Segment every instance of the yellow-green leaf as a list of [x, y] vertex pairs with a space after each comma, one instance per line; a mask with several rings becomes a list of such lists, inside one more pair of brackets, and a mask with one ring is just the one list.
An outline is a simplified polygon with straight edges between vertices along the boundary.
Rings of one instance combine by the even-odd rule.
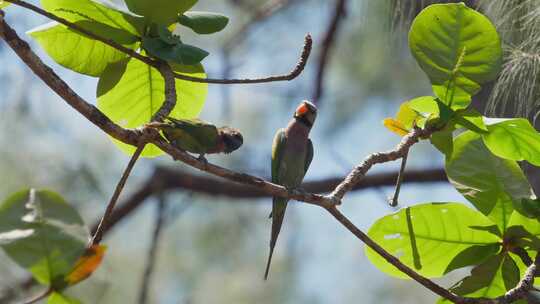
[[[49, 56], [59, 64], [74, 71], [87, 75], [97, 77], [104, 71], [108, 64], [119, 61], [128, 56], [124, 53], [119, 51], [99, 41], [92, 39], [55, 22], [52, 22], [29, 31], [28, 34], [38, 41]], [[117, 38], [117, 42], [123, 42], [123, 45], [129, 48], [134, 49], [136, 45], [136, 37], [122, 30], [109, 27], [109, 34], [115, 34]], [[108, 32], [104, 29], [108, 26], [102, 25], [102, 33]]]

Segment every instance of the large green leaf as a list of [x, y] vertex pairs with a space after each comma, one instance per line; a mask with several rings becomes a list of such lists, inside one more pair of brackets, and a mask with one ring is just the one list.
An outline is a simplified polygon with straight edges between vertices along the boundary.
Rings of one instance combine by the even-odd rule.
[[430, 140], [431, 144], [439, 150], [439, 151], [447, 156], [451, 155], [453, 150], [453, 131], [451, 130], [444, 130], [436, 132], [435, 132], [431, 135]]
[[[385, 249], [400, 259], [400, 261], [427, 277], [439, 277], [445, 274], [448, 267], [455, 257], [466, 249], [475, 246], [489, 246], [500, 242], [500, 238], [486, 231], [471, 229], [469, 225], [489, 226], [493, 224], [489, 219], [480, 213], [459, 203], [429, 203], [406, 208], [377, 220], [367, 234]], [[372, 250], [366, 247], [366, 254], [370, 261], [380, 270], [394, 277], [407, 278], [406, 275], [387, 262]], [[490, 248], [486, 248], [486, 252], [492, 252]]]
[[177, 21], [178, 16], [184, 13], [192, 7], [199, 0], [151, 0], [153, 1], [145, 0], [124, 0], [130, 11], [138, 15], [144, 16], [147, 20], [147, 24], [154, 23], [165, 25], [169, 25]]
[[488, 125], [489, 133], [485, 134], [483, 138], [486, 145], [495, 155], [507, 159], [519, 161], [525, 160], [537, 166], [540, 166], [540, 134], [534, 128], [527, 119], [517, 118], [515, 119], [490, 119], [486, 120]]
[[500, 39], [493, 24], [484, 16], [462, 3], [455, 4], [434, 4], [423, 10], [414, 20], [409, 33], [409, 45], [412, 53], [431, 81], [435, 94], [454, 109], [465, 108], [470, 103], [471, 97], [480, 90], [480, 85], [494, 79], [497, 75], [501, 67], [502, 52]]
[[33, 277], [41, 284], [60, 286], [64, 286], [64, 276], [71, 271], [75, 262], [83, 252], [89, 235], [79, 214], [57, 194], [48, 191], [31, 189], [22, 191], [14, 194], [5, 200], [0, 206], [0, 245], [12, 260], [32, 273]]
[[[47, 53], [50, 56], [59, 64], [67, 68], [80, 73], [91, 76], [99, 77], [109, 63], [117, 62], [128, 56], [124, 53], [119, 51], [99, 41], [91, 39], [56, 22], [53, 22], [31, 30], [28, 34], [37, 40]], [[122, 41], [124, 46], [134, 49], [137, 41], [134, 36], [127, 32], [101, 24], [104, 32], [107, 27], [111, 35], [107, 35], [107, 37], [117, 36], [117, 41]]]
[[[104, 35], [111, 34], [109, 30], [102, 32], [100, 27], [96, 27], [95, 23], [106, 25], [110, 27], [120, 29], [135, 36], [139, 36], [143, 33], [144, 25], [144, 21], [141, 17], [135, 16], [127, 12], [123, 11], [108, 0], [79, 0], [75, 1], [71, 0], [40, 0], [44, 9], [71, 22], [76, 22], [82, 27], [98, 35]], [[85, 21], [85, 23], [79, 23], [77, 22]]]
[[11, 4], [12, 3], [6, 2], [5, 2], [2, 0], [0, 0], [0, 9], [1, 9]]
[[[502, 253], [493, 256], [480, 265], [472, 269], [470, 276], [466, 277], [449, 290], [459, 295], [477, 298], [495, 298], [504, 295], [507, 291], [516, 286], [520, 279], [520, 271], [516, 263], [510, 255]], [[437, 303], [452, 303], [449, 301], [440, 299]], [[518, 303], [525, 303], [523, 302], [515, 302]]]
[[183, 25], [190, 28], [195, 32], [199, 34], [210, 34], [218, 32], [224, 29], [227, 25], [229, 21], [228, 17], [220, 14], [208, 12], [193, 11], [191, 12], [187, 12], [183, 14], [178, 18], [178, 22]]
[[[139, 127], [146, 123], [150, 122], [151, 118], [163, 104], [165, 98], [164, 93], [164, 81], [159, 71], [135, 59], [132, 59], [109, 65], [100, 78], [97, 89], [98, 105], [99, 109], [115, 122], [126, 128], [134, 128]], [[204, 104], [207, 93], [207, 84], [176, 80], [177, 104], [169, 116], [175, 118], [193, 118], [198, 116]], [[175, 71], [192, 76], [204, 78], [206, 76], [201, 65], [195, 66], [174, 66]], [[164, 153], [152, 144], [145, 148], [142, 155], [148, 157], [154, 157]], [[115, 140], [119, 147], [128, 154], [132, 154], [136, 148], [126, 145]]]
[[530, 198], [534, 196], [531, 188], [525, 176], [516, 162], [499, 158], [491, 153], [484, 144], [479, 134], [467, 131], [455, 138], [452, 155], [446, 161], [446, 172], [449, 180], [459, 192], [463, 195], [481, 212], [491, 218], [503, 232], [507, 226], [508, 220], [514, 209], [513, 202], [526, 198]]

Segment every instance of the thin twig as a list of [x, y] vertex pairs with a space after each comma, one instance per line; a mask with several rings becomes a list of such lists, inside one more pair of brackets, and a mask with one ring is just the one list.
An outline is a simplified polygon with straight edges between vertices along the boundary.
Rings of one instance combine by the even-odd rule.
[[365, 175], [373, 165], [393, 161], [402, 158], [408, 152], [410, 148], [422, 138], [428, 137], [435, 130], [429, 129], [424, 129], [415, 128], [411, 132], [404, 136], [398, 146], [394, 149], [390, 151], [371, 154], [359, 165], [353, 169], [340, 185], [338, 185], [332, 193], [326, 197], [330, 199], [336, 204], [340, 204], [345, 194], [351, 190]]
[[394, 194], [390, 201], [390, 206], [395, 208], [398, 204], [399, 197], [401, 185], [403, 181], [404, 175], [404, 173], [406, 166], [408, 156], [408, 152], [407, 150], [402, 158], [401, 164], [396, 183], [395, 190]]
[[143, 278], [140, 289], [139, 300], [139, 304], [146, 304], [148, 299], [148, 292], [150, 289], [150, 285], [152, 276], [154, 269], [159, 241], [165, 219], [166, 212], [166, 200], [163, 193], [160, 192], [158, 200], [158, 204], [156, 214], [156, 218], [152, 236], [150, 248], [147, 256], [145, 269], [143, 274]]
[[50, 295], [54, 290], [52, 287], [50, 287], [42, 293], [36, 296], [35, 297], [24, 302], [24, 304], [31, 304], [36, 303], [44, 299]]
[[[218, 84], [252, 84], [285, 81], [289, 81], [299, 76], [306, 66], [312, 47], [312, 41], [311, 37], [308, 33], [305, 37], [304, 47], [300, 58], [297, 64], [293, 70], [287, 74], [256, 78], [251, 79], [247, 78], [243, 79], [225, 79], [203, 78], [194, 77], [174, 72], [174, 77], [178, 79], [194, 82]], [[119, 51], [128, 55], [156, 68], [159, 68], [159, 62], [141, 54], [110, 39], [102, 37], [74, 23], [55, 15], [25, 1], [19, 0], [4, 0], [6, 1], [25, 8], [50, 19], [60, 23], [89, 37], [114, 48]]]
[[323, 95], [324, 87], [324, 79], [326, 74], [326, 70], [332, 49], [337, 38], [341, 22], [346, 14], [346, 0], [336, 0], [334, 13], [327, 28], [323, 41], [321, 52], [319, 56], [317, 70], [316, 74], [314, 94], [312, 100], [315, 104], [319, 104], [320, 99]]
[[103, 230], [107, 228], [109, 218], [113, 211], [117, 201], [133, 168], [136, 162], [140, 156], [146, 145], [146, 142], [141, 142], [132, 156], [118, 183], [102, 217], [99, 225], [91, 240], [90, 245], [96, 245], [100, 243], [103, 237]]

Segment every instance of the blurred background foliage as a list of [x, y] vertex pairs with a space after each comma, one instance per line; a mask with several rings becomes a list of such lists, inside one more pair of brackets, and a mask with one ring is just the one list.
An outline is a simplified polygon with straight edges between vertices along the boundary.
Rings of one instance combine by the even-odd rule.
[[[365, 258], [361, 243], [320, 210], [310, 205], [291, 204], [277, 248], [269, 281], [262, 280], [270, 233], [270, 199], [244, 200], [180, 191], [164, 193], [167, 215], [157, 250], [156, 264], [149, 291], [148, 303], [433, 303], [437, 297], [413, 282], [392, 279], [378, 272]], [[297, 103], [313, 96], [317, 62], [326, 28], [334, 12], [334, 1], [316, 0], [265, 1], [243, 0], [200, 1], [194, 9], [216, 11], [228, 15], [231, 21], [225, 31], [209, 37], [199, 37], [183, 31], [183, 38], [210, 51], [211, 55], [203, 62], [210, 77], [244, 77], [285, 73], [295, 65], [305, 32], [314, 36], [314, 52], [304, 73], [292, 82], [242, 86], [210, 86], [209, 96], [201, 117], [217, 124], [237, 127], [244, 133], [245, 145], [230, 156], [210, 156], [209, 160], [233, 169], [269, 177], [270, 150], [273, 133], [288, 122]], [[316, 148], [314, 161], [306, 180], [343, 175], [370, 153], [391, 148], [400, 139], [384, 129], [380, 120], [394, 114], [400, 103], [411, 97], [430, 94], [429, 83], [409, 53], [406, 38], [408, 23], [427, 4], [458, 1], [391, 0], [349, 0], [326, 72], [323, 97], [319, 101], [320, 114], [312, 136]], [[60, 193], [78, 208], [90, 226], [101, 214], [128, 159], [110, 141], [107, 136], [68, 107], [28, 70], [4, 43], [0, 44], [0, 199], [26, 186], [50, 189]], [[518, 115], [536, 119], [540, 95], [540, 0], [478, 0], [466, 2], [486, 13], [497, 26], [503, 39], [506, 52], [504, 69], [499, 80], [477, 97], [476, 106], [493, 115]], [[72, 289], [70, 293], [88, 303], [137, 303], [157, 210], [157, 197], [152, 197], [132, 215], [124, 219], [105, 239], [109, 249], [104, 264], [92, 278]], [[385, 201], [393, 189], [382, 188], [350, 193], [342, 208], [363, 230], [379, 217], [392, 211]], [[407, 205], [431, 201], [465, 201], [446, 183], [422, 185], [405, 185], [400, 204]], [[143, 184], [156, 166], [168, 166], [199, 174], [183, 165], [163, 157], [139, 162], [120, 200], [127, 198]], [[0, 253], [0, 288], [25, 298], [36, 290], [22, 292], [18, 284], [28, 276]], [[97, 80], [72, 73], [54, 64], [33, 42], [38, 52], [79, 94], [94, 102]], [[426, 143], [414, 147], [408, 166], [416, 169], [442, 167], [442, 157]], [[8, 7], [6, 20], [21, 33], [47, 21], [18, 7]], [[396, 170], [398, 163], [376, 167], [373, 172]], [[452, 272], [442, 283], [454, 282], [460, 275]], [[269, 15], [257, 14], [266, 9]]]

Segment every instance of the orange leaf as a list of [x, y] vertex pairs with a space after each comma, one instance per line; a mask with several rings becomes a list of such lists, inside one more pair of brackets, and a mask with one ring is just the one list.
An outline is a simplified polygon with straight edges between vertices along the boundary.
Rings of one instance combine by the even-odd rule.
[[90, 276], [100, 265], [103, 259], [107, 247], [103, 245], [92, 245], [92, 247], [88, 248], [83, 255], [79, 258], [74, 267], [72, 271], [66, 277], [66, 281], [69, 285], [73, 285], [78, 283], [84, 280]]
[[384, 126], [391, 131], [401, 136], [406, 136], [409, 132], [401, 122], [396, 120], [392, 118], [387, 118], [383, 120], [383, 122]]

